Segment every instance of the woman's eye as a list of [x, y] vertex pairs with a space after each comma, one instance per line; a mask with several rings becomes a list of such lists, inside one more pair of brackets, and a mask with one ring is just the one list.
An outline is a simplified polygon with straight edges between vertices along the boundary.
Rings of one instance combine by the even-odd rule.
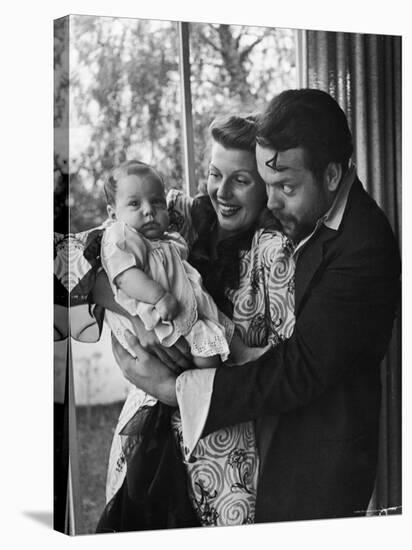
[[210, 176], [208, 177], [214, 178], [218, 178], [219, 176], [219, 174], [215, 172], [211, 171], [210, 170], [208, 174]]
[[249, 180], [246, 179], [242, 177], [236, 177], [235, 179], [236, 183], [242, 184], [244, 185], [249, 183]]

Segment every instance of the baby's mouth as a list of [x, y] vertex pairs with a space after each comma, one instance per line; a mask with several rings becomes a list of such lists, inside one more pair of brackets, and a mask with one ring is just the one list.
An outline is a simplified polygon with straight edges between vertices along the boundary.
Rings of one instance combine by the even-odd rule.
[[148, 222], [141, 227], [141, 229], [146, 230], [154, 229], [158, 229], [159, 228], [159, 224], [157, 222], [151, 221], [152, 222]]

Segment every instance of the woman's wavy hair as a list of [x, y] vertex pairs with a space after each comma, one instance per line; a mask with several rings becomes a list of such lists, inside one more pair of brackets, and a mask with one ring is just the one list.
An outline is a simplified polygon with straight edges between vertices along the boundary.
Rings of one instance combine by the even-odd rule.
[[[279, 224], [265, 207], [253, 226], [223, 241], [218, 244], [215, 257], [213, 258], [210, 251], [212, 230], [216, 227], [217, 219], [216, 213], [207, 194], [200, 194], [194, 199], [191, 211], [191, 215], [198, 238], [192, 248], [189, 258], [190, 263], [201, 273], [205, 287], [214, 299], [220, 310], [231, 318], [233, 313], [233, 304], [227, 296], [227, 289], [239, 289], [240, 279], [240, 257], [243, 252], [250, 249], [255, 231], [259, 228], [270, 228], [279, 229]], [[235, 149], [247, 151], [255, 155], [256, 139], [259, 115], [253, 114], [245, 116], [235, 115], [221, 116], [214, 119], [209, 128], [211, 140], [218, 143], [228, 149]]]
[[[257, 113], [246, 115], [235, 115], [221, 116], [214, 119], [209, 128], [212, 139], [224, 147], [230, 149], [238, 149], [250, 152], [255, 156], [255, 149], [257, 141], [257, 136], [261, 115]], [[255, 227], [264, 227], [274, 229], [280, 229], [280, 225], [270, 213], [264, 208], [257, 222]]]
[[212, 122], [209, 129], [212, 139], [226, 148], [237, 149], [253, 152], [255, 151], [258, 117], [257, 113], [243, 116], [239, 115], [230, 115], [217, 117]]
[[257, 141], [260, 145], [272, 148], [277, 151], [284, 151], [291, 148], [302, 147], [305, 152], [305, 162], [308, 169], [318, 178], [322, 177], [325, 169], [330, 162], [335, 162], [341, 164], [343, 173], [347, 170], [349, 161], [353, 151], [352, 135], [348, 125], [347, 117], [336, 101], [327, 93], [320, 90], [307, 88], [307, 89], [286, 90], [273, 98], [259, 119], [257, 133]]
[[164, 182], [162, 177], [156, 169], [146, 163], [136, 160], [129, 160], [114, 168], [109, 175], [104, 184], [104, 191], [107, 203], [112, 206], [114, 206], [116, 202], [116, 194], [119, 181], [129, 175], [135, 175], [143, 177], [150, 176], [160, 181], [164, 186]]

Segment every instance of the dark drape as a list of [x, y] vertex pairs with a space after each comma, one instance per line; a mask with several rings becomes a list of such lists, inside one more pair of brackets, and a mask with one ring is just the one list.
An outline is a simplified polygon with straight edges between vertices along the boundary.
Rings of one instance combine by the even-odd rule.
[[[360, 179], [387, 215], [400, 245], [401, 241], [401, 119], [402, 115], [401, 66], [401, 37], [350, 33], [340, 33], [317, 31], [307, 31], [306, 40], [307, 45], [306, 60], [308, 86], [328, 91], [336, 99], [347, 114], [354, 138], [354, 157]], [[381, 418], [379, 466], [375, 492], [370, 505], [371, 513], [399, 513], [401, 504], [401, 316], [399, 311], [394, 328], [391, 344], [382, 366], [383, 396]]]

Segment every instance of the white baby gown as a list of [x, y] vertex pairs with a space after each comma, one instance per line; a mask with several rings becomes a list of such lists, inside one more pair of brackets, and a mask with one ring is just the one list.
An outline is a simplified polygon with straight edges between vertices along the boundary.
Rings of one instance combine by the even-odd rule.
[[[228, 358], [229, 351], [227, 334], [225, 324], [213, 300], [204, 290], [200, 274], [187, 262], [188, 248], [185, 240], [177, 233], [164, 233], [163, 239], [149, 240], [133, 228], [122, 222], [116, 221], [107, 227], [102, 239], [101, 255], [102, 265], [107, 274], [117, 302], [130, 314], [139, 316], [148, 330], [154, 330], [163, 346], [170, 347], [182, 336], [187, 340], [194, 356], [205, 357], [220, 355], [223, 362]], [[126, 270], [133, 267], [140, 269], [174, 296], [179, 305], [179, 311], [177, 316], [171, 323], [162, 321], [154, 305], [143, 302], [130, 297], [115, 285], [115, 278]], [[125, 329], [133, 331], [130, 320], [106, 310], [106, 319], [112, 331], [124, 347], [131, 351], [124, 336]]]

